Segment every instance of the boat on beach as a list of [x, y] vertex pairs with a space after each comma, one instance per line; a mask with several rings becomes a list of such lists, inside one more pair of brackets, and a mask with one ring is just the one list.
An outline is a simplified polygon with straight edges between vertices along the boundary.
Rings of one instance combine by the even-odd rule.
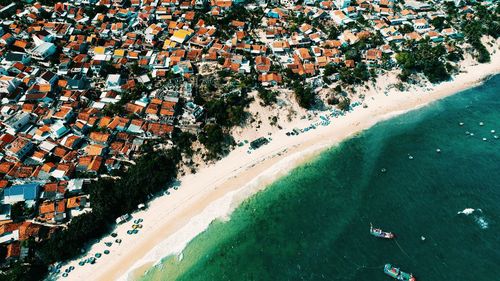
[[394, 234], [390, 232], [385, 232], [378, 228], [374, 228], [371, 223], [370, 226], [370, 234], [376, 237], [387, 239], [391, 239], [394, 238]]
[[395, 279], [405, 281], [416, 281], [416, 279], [411, 273], [407, 273], [400, 270], [400, 268], [398, 268], [390, 264], [386, 264], [384, 267], [384, 272]]

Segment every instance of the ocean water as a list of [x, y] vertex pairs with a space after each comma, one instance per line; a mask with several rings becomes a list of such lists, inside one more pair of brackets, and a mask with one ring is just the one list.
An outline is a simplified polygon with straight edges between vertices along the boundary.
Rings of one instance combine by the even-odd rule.
[[[216, 221], [189, 244], [180, 257], [168, 257], [146, 274], [141, 280], [368, 280], [372, 281], [393, 280], [382, 272], [384, 263], [392, 263], [413, 274], [420, 280], [488, 281], [500, 279], [500, 139], [494, 139], [493, 129], [500, 138], [500, 76], [496, 75], [482, 85], [434, 103], [428, 106], [381, 123], [323, 153], [316, 160], [295, 169], [288, 175], [246, 201], [235, 211], [228, 222]], [[369, 234], [369, 223], [396, 234], [396, 240], [377, 239]], [[467, 135], [466, 130], [475, 135]]]

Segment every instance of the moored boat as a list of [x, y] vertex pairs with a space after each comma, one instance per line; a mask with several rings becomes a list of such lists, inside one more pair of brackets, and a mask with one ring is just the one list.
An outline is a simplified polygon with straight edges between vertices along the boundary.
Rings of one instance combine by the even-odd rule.
[[416, 279], [411, 273], [407, 273], [402, 271], [398, 268], [390, 264], [386, 264], [384, 267], [384, 272], [395, 279], [403, 281], [416, 281]]
[[370, 234], [376, 237], [387, 239], [391, 239], [394, 238], [394, 234], [390, 232], [385, 232], [378, 228], [373, 228], [373, 227], [370, 223]]

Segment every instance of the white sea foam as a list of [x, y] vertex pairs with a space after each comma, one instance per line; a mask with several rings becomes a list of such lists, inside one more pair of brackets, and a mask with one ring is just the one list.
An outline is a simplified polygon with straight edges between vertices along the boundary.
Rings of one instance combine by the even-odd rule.
[[463, 210], [458, 212], [457, 214], [463, 214], [467, 216], [472, 214], [475, 213], [473, 216], [474, 217], [474, 221], [478, 224], [481, 229], [487, 229], [489, 226], [489, 224], [485, 217], [477, 214], [478, 213], [482, 213], [482, 211], [480, 208], [476, 209], [471, 208], [467, 208]]
[[475, 219], [476, 223], [478, 224], [481, 229], [487, 229], [489, 226], [489, 224], [484, 217], [478, 216], [476, 216]]
[[122, 281], [131, 280], [133, 272], [145, 264], [154, 262], [154, 266], [162, 266], [161, 261], [166, 257], [170, 255], [177, 255], [178, 261], [183, 259], [183, 251], [190, 241], [194, 239], [199, 234], [205, 231], [214, 220], [228, 221], [233, 210], [239, 206], [242, 201], [254, 194], [260, 189], [262, 189], [261, 183], [271, 179], [276, 179], [279, 175], [283, 176], [286, 172], [291, 170], [295, 166], [294, 162], [306, 156], [327, 147], [323, 145], [317, 145], [293, 154], [286, 157], [274, 164], [272, 168], [265, 171], [248, 183], [236, 190], [229, 192], [225, 195], [209, 204], [201, 213], [193, 217], [186, 225], [154, 247], [146, 256], [139, 260], [123, 275], [117, 280]]
[[461, 214], [468, 215], [472, 214], [475, 210], [476, 209], [471, 208], [467, 208], [463, 210], [458, 212], [457, 214]]

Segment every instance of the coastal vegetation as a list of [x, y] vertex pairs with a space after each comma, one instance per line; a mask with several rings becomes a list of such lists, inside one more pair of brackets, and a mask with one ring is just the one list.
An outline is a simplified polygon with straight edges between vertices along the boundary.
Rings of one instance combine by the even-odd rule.
[[81, 254], [89, 242], [110, 232], [116, 218], [126, 213], [134, 211], [138, 204], [145, 202], [152, 196], [168, 188], [169, 184], [176, 176], [180, 155], [178, 150], [155, 150], [152, 146], [144, 145], [144, 155], [138, 159], [137, 163], [121, 174], [119, 180], [102, 179], [93, 183], [88, 187], [88, 191], [93, 200], [92, 211], [76, 217], [64, 228], [60, 228], [53, 233], [48, 240], [34, 245], [34, 254], [29, 266], [25, 264], [18, 264], [7, 271], [6, 280], [36, 280], [40, 278], [49, 264], [62, 260], [74, 258]]
[[[2, 157], [0, 173], [2, 189], [25, 183], [40, 184], [34, 204], [4, 202], [0, 206], [9, 213], [0, 236], [31, 226], [37, 233], [0, 243], [0, 266], [6, 269], [7, 280], [31, 280], [42, 278], [49, 264], [77, 257], [95, 240], [110, 232], [117, 217], [135, 210], [138, 205], [164, 192], [175, 177], [196, 172], [197, 167], [221, 159], [235, 147], [234, 127], [244, 128], [239, 146], [256, 149], [277, 133], [262, 124], [267, 119], [272, 128], [289, 130], [287, 122], [316, 118], [308, 110], [323, 111], [337, 109], [345, 111], [364, 103], [366, 91], [381, 92], [391, 89], [406, 90], [406, 83], [447, 81], [463, 67], [460, 61], [472, 55], [473, 61], [482, 63], [491, 61], [489, 50], [496, 48], [500, 28], [498, 3], [440, 3], [421, 9], [396, 0], [385, 3], [353, 3], [346, 8], [339, 8], [337, 3], [319, 1], [305, 5], [303, 0], [291, 5], [268, 3], [266, 9], [254, 1], [216, 1], [174, 2], [162, 8], [149, 1], [118, 1], [112, 5], [94, 5], [84, 1], [20, 1], [10, 6], [12, 1], [0, 0], [4, 20], [0, 27], [2, 98]], [[396, 84], [384, 85], [382, 79], [395, 74], [401, 79]], [[246, 136], [248, 127], [262, 135], [254, 142]], [[255, 99], [267, 112], [248, 110]], [[17, 147], [29, 148], [30, 152], [18, 154]], [[74, 189], [68, 186], [74, 182], [83, 183]], [[295, 111], [297, 105], [306, 110]]]
[[352, 68], [346, 67], [341, 67], [339, 70], [340, 80], [345, 83], [351, 85], [361, 84], [362, 83], [366, 81], [370, 78], [370, 74], [366, 65], [366, 64], [362, 63], [358, 63], [356, 67]]
[[340, 110], [347, 111], [350, 109], [350, 104], [351, 102], [349, 98], [347, 97], [342, 97], [337, 105], [337, 106]]
[[276, 103], [279, 92], [264, 88], [265, 87], [258, 87], [258, 95], [261, 100], [263, 105], [268, 106], [273, 104]]
[[311, 108], [315, 103], [316, 101], [316, 95], [315, 93], [310, 87], [306, 86], [304, 87], [300, 82], [296, 82], [293, 87], [294, 93], [297, 101], [300, 106], [307, 109]]
[[219, 158], [223, 156], [229, 152], [231, 146], [235, 144], [234, 140], [227, 130], [218, 124], [216, 123], [209, 123], [204, 126], [202, 131], [199, 136], [200, 142], [204, 145], [207, 150], [206, 156], [208, 160], [211, 160]]
[[417, 73], [421, 73], [425, 75], [431, 83], [437, 83], [449, 79], [450, 75], [448, 72], [444, 58], [446, 51], [443, 45], [431, 45], [429, 41], [423, 41], [425, 42], [413, 45], [412, 51], [405, 51], [398, 53], [396, 57], [397, 63], [401, 66], [402, 70], [400, 77], [402, 81], [407, 81], [412, 74]]

